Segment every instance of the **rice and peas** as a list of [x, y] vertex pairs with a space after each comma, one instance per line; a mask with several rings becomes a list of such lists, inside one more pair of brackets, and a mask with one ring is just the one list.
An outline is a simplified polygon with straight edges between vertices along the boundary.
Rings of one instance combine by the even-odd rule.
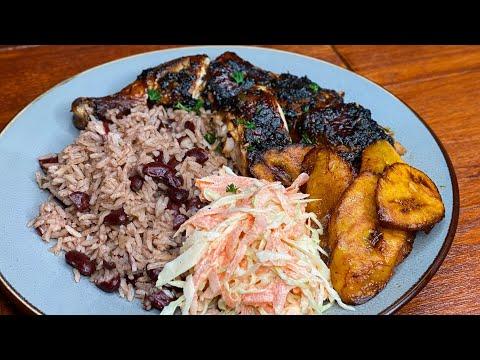
[[[166, 288], [163, 293], [157, 294], [154, 284], [159, 271], [167, 262], [178, 256], [179, 247], [183, 241], [182, 237], [172, 237], [179, 225], [204, 205], [198, 199], [199, 192], [194, 188], [194, 180], [217, 172], [227, 161], [220, 153], [222, 140], [226, 134], [226, 129], [220, 118], [202, 110], [197, 114], [185, 111], [142, 106], [132, 109], [130, 115], [117, 117], [118, 111], [111, 110], [104, 121], [92, 118], [85, 130], [81, 131], [76, 140], [57, 155], [48, 155], [39, 159], [42, 169], [36, 173], [36, 180], [40, 188], [49, 190], [53, 196], [40, 206], [39, 214], [29, 225], [34, 227], [46, 242], [57, 241], [49, 250], [58, 256], [62, 251], [69, 253], [75, 281], [80, 281], [81, 273], [86, 274], [101, 289], [108, 292], [118, 291], [121, 296], [131, 301], [135, 298], [141, 299], [148, 310], [152, 306], [162, 307], [166, 296], [174, 296], [174, 289]], [[175, 176], [180, 182], [179, 190], [143, 174], [143, 166], [153, 162], [161, 162], [175, 169]], [[120, 218], [111, 215], [122, 211]]]
[[[28, 224], [35, 228], [45, 242], [57, 241], [50, 251], [57, 255], [65, 251], [66, 262], [73, 266], [74, 279], [78, 282], [84, 274], [100, 289], [107, 292], [119, 292], [120, 296], [129, 300], [140, 299], [145, 309], [155, 308], [172, 314], [178, 306], [183, 313], [321, 313], [335, 302], [345, 307], [331, 285], [329, 270], [320, 257], [318, 237], [322, 230], [313, 228], [314, 215], [305, 213], [306, 195], [297, 192], [300, 185], [308, 179], [307, 174], [290, 188], [285, 189], [281, 184], [237, 177], [232, 173], [225, 173], [225, 165], [232, 165], [220, 154], [231, 152], [232, 144], [220, 117], [202, 109], [198, 114], [181, 110], [141, 107], [133, 108], [128, 116], [117, 116], [119, 111], [111, 110], [103, 121], [93, 118], [74, 142], [57, 155], [48, 155], [39, 159], [42, 170], [35, 174], [40, 188], [49, 190], [53, 196], [40, 206], [40, 214]], [[241, 224], [245, 230], [218, 236], [218, 229], [239, 213], [250, 213], [239, 217], [252, 224], [258, 221], [267, 227], [257, 233]], [[239, 207], [234, 202], [222, 209], [231, 189], [236, 193], [239, 189], [223, 181], [249, 184], [233, 198], [245, 198]], [[210, 186], [222, 188], [206, 196], [201, 184], [209, 179], [217, 179]], [[259, 196], [265, 200], [265, 209], [256, 208]], [[223, 245], [237, 250], [222, 252]], [[205, 236], [206, 223], [210, 224], [209, 235]], [[203, 250], [192, 254], [192, 246]], [[190, 225], [199, 222], [197, 230]]]

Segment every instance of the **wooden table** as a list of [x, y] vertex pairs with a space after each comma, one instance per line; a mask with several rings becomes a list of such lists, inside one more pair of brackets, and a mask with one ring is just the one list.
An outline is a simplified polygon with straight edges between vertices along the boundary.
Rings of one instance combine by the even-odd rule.
[[[436, 274], [422, 291], [409, 303], [400, 310], [399, 314], [480, 314], [480, 229], [480, 46], [313, 46], [283, 45], [271, 47], [303, 54], [328, 61], [350, 69], [383, 86], [411, 106], [431, 127], [443, 143], [451, 157], [458, 178], [461, 200], [460, 216], [457, 233], [448, 256]], [[0, 130], [4, 127], [21, 109], [42, 93], [61, 81], [93, 66], [129, 55], [173, 46], [16, 46], [0, 47]], [[14, 314], [18, 312], [4, 296], [0, 294], [0, 314]]]

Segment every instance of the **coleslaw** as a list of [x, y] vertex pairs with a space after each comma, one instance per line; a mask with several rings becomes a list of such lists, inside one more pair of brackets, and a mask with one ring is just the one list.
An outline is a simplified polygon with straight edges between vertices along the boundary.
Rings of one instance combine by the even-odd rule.
[[308, 180], [308, 174], [301, 174], [290, 187], [286, 188], [279, 182], [271, 182], [235, 175], [231, 169], [224, 167], [219, 174], [196, 180], [196, 185], [201, 191], [201, 198], [211, 203], [201, 209], [181, 226], [175, 236], [185, 230], [186, 239], [177, 258], [166, 264], [158, 277], [157, 288], [167, 284], [183, 289], [183, 295], [163, 309], [162, 314], [173, 314], [178, 307], [183, 314], [321, 314], [336, 302], [343, 308], [354, 309], [343, 303], [331, 284], [329, 269], [320, 256], [324, 251], [318, 243], [323, 230], [315, 215], [304, 211], [309, 200], [307, 194], [300, 193], [298, 188]]

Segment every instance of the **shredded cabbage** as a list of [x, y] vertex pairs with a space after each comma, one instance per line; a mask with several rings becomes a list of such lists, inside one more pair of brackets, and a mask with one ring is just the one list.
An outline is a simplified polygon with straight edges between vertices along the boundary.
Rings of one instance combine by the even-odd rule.
[[[182, 246], [180, 256], [165, 265], [157, 280], [157, 288], [167, 283], [183, 289], [183, 296], [166, 306], [161, 314], [173, 314], [177, 307], [182, 308], [182, 314], [203, 314], [213, 312], [224, 314], [321, 314], [335, 302], [347, 309], [354, 309], [344, 304], [332, 286], [328, 267], [320, 257], [320, 253], [326, 254], [319, 244], [323, 229], [314, 214], [305, 212], [306, 204], [311, 200], [305, 199], [306, 195], [299, 192], [299, 187], [308, 180], [307, 174], [301, 174], [290, 187], [286, 188], [276, 181], [272, 183], [257, 179], [237, 176], [228, 168], [224, 168], [220, 175], [206, 177], [195, 181], [202, 198], [212, 202], [209, 206], [201, 209], [179, 228], [177, 234], [186, 230], [186, 240]], [[233, 183], [238, 190], [236, 194], [226, 193], [226, 187]], [[176, 278], [183, 273], [189, 273], [185, 281], [181, 281]]]

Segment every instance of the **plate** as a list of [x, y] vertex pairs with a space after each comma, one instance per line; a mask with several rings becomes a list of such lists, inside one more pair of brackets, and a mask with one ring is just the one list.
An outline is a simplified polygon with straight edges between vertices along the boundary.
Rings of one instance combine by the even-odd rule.
[[323, 87], [345, 92], [345, 101], [358, 103], [371, 110], [373, 118], [382, 125], [393, 130], [397, 139], [407, 148], [405, 159], [408, 163], [426, 172], [438, 186], [446, 207], [445, 217], [428, 235], [421, 233], [417, 235], [411, 255], [396, 269], [395, 274], [382, 292], [365, 304], [356, 307], [353, 313], [334, 306], [326, 314], [386, 314], [393, 313], [420, 291], [440, 266], [452, 243], [458, 219], [459, 199], [456, 177], [449, 157], [438, 139], [419, 116], [405, 104], [380, 86], [350, 71], [320, 60], [288, 52], [256, 47], [213, 46], [209, 47], [188, 47], [158, 51], [136, 55], [101, 65], [79, 74], [59, 84], [36, 99], [19, 113], [2, 132], [0, 138], [0, 172], [3, 177], [0, 189], [0, 283], [21, 307], [36, 314], [152, 314], [143, 310], [138, 301], [132, 304], [115, 294], [102, 293], [84, 277], [78, 284], [74, 282], [71, 267], [66, 264], [63, 256], [55, 256], [47, 250], [53, 244], [46, 244], [26, 224], [37, 215], [40, 204], [47, 199], [48, 194], [37, 187], [33, 174], [38, 168], [37, 156], [60, 151], [75, 139], [78, 133], [71, 120], [70, 106], [73, 99], [82, 96], [103, 96], [117, 91], [134, 80], [142, 70], [181, 56], [205, 53], [213, 58], [227, 50], [236, 52], [243, 58], [258, 66], [278, 73], [287, 72], [308, 77]]

